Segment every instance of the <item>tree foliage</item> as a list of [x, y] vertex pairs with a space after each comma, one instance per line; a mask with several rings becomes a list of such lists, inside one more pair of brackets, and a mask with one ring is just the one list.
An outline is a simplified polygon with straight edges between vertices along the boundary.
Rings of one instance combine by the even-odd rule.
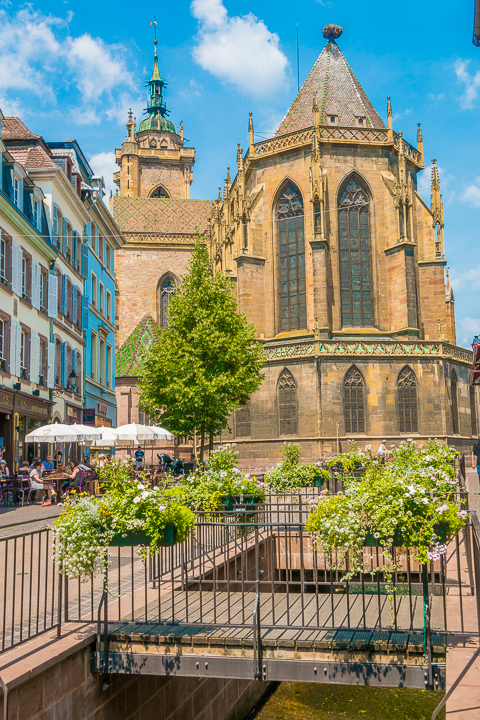
[[230, 281], [220, 272], [213, 271], [205, 242], [198, 238], [190, 261], [189, 270], [181, 285], [172, 295], [168, 311], [168, 326], [162, 330], [160, 340], [146, 351], [140, 388], [140, 407], [173, 433], [179, 436], [199, 435], [203, 439], [210, 435], [218, 435], [227, 426], [228, 418], [237, 407], [246, 404], [250, 395], [258, 388], [262, 380], [261, 370], [264, 360], [261, 345], [255, 342], [255, 329], [238, 310], [237, 301], [233, 294]]

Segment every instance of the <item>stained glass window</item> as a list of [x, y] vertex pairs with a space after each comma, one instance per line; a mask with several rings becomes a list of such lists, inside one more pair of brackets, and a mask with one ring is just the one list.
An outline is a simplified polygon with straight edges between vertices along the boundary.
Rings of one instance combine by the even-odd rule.
[[458, 401], [457, 375], [454, 369], [451, 375], [451, 409], [452, 415], [453, 433], [458, 435], [459, 431]]
[[373, 324], [372, 288], [371, 278], [369, 229], [369, 201], [366, 193], [356, 178], [351, 177], [340, 191], [338, 213], [339, 233], [340, 271], [342, 320], [343, 326], [368, 326]]
[[404, 367], [399, 374], [397, 382], [398, 394], [399, 428], [401, 433], [417, 432], [418, 430], [416, 379], [414, 372], [408, 367]]
[[175, 283], [173, 279], [170, 275], [165, 276], [159, 284], [158, 293], [158, 320], [160, 328], [164, 327], [168, 327], [168, 309], [171, 296], [175, 288]]
[[281, 374], [278, 383], [278, 395], [279, 417], [280, 435], [297, 435], [297, 416], [296, 393], [296, 386], [294, 378], [290, 371], [285, 368]]
[[356, 367], [352, 366], [348, 371], [344, 380], [344, 401], [345, 431], [347, 434], [352, 433], [361, 433], [365, 432], [364, 414], [364, 381], [362, 375]]
[[277, 207], [277, 218], [279, 242], [281, 330], [286, 331], [307, 328], [306, 293], [304, 221], [304, 209], [302, 196], [298, 188], [294, 184], [289, 184], [280, 196]]

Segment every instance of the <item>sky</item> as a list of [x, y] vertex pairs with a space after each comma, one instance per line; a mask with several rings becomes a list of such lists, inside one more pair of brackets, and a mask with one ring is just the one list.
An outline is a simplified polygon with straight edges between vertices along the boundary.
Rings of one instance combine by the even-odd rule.
[[215, 198], [230, 165], [234, 176], [237, 143], [248, 145], [248, 112], [252, 111], [257, 141], [272, 136], [297, 93], [297, 23], [299, 36], [299, 75], [302, 84], [324, 45], [322, 27], [330, 22], [344, 27], [338, 44], [378, 112], [386, 123], [386, 96], [392, 96], [394, 128], [415, 146], [417, 122], [422, 122], [426, 167], [419, 177], [419, 190], [426, 202], [430, 201], [431, 158], [437, 157], [444, 201], [446, 258], [455, 295], [458, 344], [468, 346], [480, 329], [480, 269], [479, 236], [480, 192], [480, 49], [472, 46], [473, 0], [459, 4], [445, 0], [380, 4], [375, 0], [298, 0], [288, 3], [271, 0], [178, 0], [168, 3], [144, 2], [141, 7], [131, 2], [53, 0], [24, 4], [0, 0], [0, 107], [6, 115], [18, 115], [35, 132], [52, 141], [76, 138], [96, 173], [104, 175], [108, 190], [113, 187], [114, 149], [123, 143], [129, 107], [140, 121], [149, 96], [144, 84], [150, 77], [153, 58], [153, 33], [149, 23], [156, 17], [160, 71], [168, 84], [165, 99], [177, 128], [183, 119], [185, 136], [196, 149], [192, 198]]

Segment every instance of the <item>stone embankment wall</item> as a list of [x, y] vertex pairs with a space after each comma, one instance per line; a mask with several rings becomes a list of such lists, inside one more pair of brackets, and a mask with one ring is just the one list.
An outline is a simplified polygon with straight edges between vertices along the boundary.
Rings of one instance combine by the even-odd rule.
[[[90, 672], [91, 646], [87, 646], [30, 678], [8, 693], [8, 720], [243, 720], [266, 692], [269, 683], [239, 680], [117, 675], [101, 676]], [[3, 696], [0, 702], [0, 717], [3, 717]]]

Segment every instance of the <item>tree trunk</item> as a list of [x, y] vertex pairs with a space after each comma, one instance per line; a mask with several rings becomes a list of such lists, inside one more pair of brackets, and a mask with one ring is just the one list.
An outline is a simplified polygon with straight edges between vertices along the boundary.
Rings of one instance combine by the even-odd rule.
[[201, 434], [200, 454], [200, 462], [203, 463], [204, 459], [204, 451], [205, 433], [204, 428], [202, 425]]

